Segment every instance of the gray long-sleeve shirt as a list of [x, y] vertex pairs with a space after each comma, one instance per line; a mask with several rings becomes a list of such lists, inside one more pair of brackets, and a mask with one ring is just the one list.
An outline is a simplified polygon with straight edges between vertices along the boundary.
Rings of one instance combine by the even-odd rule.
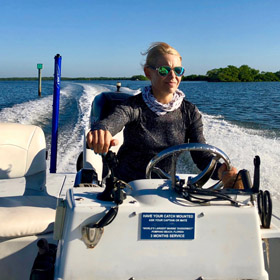
[[[205, 143], [205, 139], [203, 135], [203, 127], [201, 115], [196, 106], [184, 99], [180, 107], [177, 109], [164, 115], [159, 116], [148, 108], [142, 97], [142, 93], [127, 99], [123, 104], [116, 106], [114, 112], [104, 119], [92, 124], [92, 130], [98, 129], [109, 130], [113, 136], [124, 128], [124, 143], [120, 148], [118, 154], [119, 165], [116, 170], [116, 176], [120, 179], [124, 180], [128, 182], [132, 180], [145, 178], [145, 172], [148, 162], [159, 152], [171, 146], [186, 143]], [[192, 152], [191, 155], [198, 168], [204, 169], [209, 162], [212, 156], [208, 153], [196, 152]], [[165, 160], [165, 166], [160, 165], [168, 173], [169, 162]]]

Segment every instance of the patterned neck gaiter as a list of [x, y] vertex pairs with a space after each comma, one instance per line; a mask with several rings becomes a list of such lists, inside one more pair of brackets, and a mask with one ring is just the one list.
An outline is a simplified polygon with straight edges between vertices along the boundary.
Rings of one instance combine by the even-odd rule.
[[147, 106], [154, 112], [159, 116], [164, 115], [168, 112], [172, 112], [180, 107], [185, 95], [182, 91], [178, 89], [174, 92], [172, 100], [168, 103], [167, 104], [163, 104], [157, 101], [155, 97], [153, 96], [152, 91], [152, 86], [148, 86], [143, 89], [142, 93], [143, 99]]

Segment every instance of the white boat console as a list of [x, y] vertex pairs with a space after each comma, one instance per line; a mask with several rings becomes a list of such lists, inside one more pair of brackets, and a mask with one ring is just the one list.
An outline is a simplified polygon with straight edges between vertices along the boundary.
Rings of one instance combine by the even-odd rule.
[[[59, 243], [55, 273], [55, 279], [90, 279], [123, 279], [265, 279], [269, 278], [265, 269], [259, 218], [258, 213], [249, 196], [232, 197], [241, 203], [234, 207], [230, 201], [220, 201], [205, 205], [195, 205], [183, 199], [172, 189], [170, 180], [152, 179], [154, 180], [138, 180], [130, 183], [131, 188], [125, 200], [118, 207], [114, 202], [98, 200], [98, 194], [104, 190], [97, 187], [76, 187], [68, 190], [63, 205], [65, 212], [65, 219], [63, 225], [63, 232]], [[109, 212], [113, 212], [103, 227], [99, 227], [100, 222]]]

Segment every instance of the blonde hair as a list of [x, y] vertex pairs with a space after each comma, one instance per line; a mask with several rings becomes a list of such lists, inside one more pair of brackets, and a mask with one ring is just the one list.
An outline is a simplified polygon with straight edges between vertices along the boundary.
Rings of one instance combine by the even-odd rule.
[[164, 54], [168, 54], [177, 55], [180, 59], [182, 62], [182, 58], [179, 53], [179, 52], [172, 47], [166, 43], [162, 42], [154, 42], [156, 43], [152, 43], [150, 47], [144, 52], [140, 54], [145, 55], [147, 55], [145, 64], [144, 64], [143, 68], [150, 66], [156, 67], [156, 65], [158, 57], [163, 55]]

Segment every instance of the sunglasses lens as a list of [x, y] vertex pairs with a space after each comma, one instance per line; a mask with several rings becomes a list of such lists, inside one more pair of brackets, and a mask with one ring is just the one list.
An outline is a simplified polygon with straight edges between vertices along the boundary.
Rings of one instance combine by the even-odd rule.
[[[171, 70], [171, 67], [167, 66], [161, 66], [157, 68], [158, 72], [160, 76], [167, 76]], [[176, 75], [180, 77], [181, 76], [183, 75], [185, 70], [184, 69], [183, 67], [177, 66], [179, 67], [174, 67], [173, 69]]]
[[165, 76], [169, 74], [168, 73], [172, 70], [171, 69], [170, 67], [162, 66], [158, 68], [158, 72], [161, 76]]
[[184, 68], [182, 67], [175, 67], [174, 70], [176, 75], [178, 76], [182, 76], [184, 73]]

